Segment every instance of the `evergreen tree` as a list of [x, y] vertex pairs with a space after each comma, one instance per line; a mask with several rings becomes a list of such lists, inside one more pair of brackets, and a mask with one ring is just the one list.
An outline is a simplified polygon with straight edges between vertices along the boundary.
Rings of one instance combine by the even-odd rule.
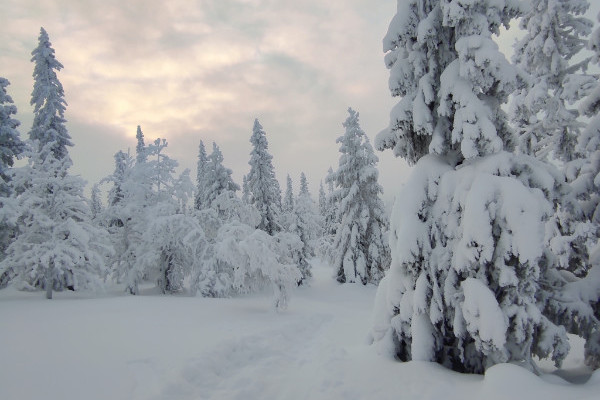
[[283, 211], [286, 213], [293, 211], [294, 207], [294, 197], [292, 184], [292, 180], [289, 174], [287, 175], [286, 184], [286, 190], [283, 202]]
[[80, 178], [69, 175], [68, 170], [71, 164], [68, 154], [58, 160], [52, 151], [58, 147], [55, 142], [50, 142], [40, 148], [37, 143], [33, 143], [34, 151], [29, 152], [29, 165], [14, 170], [13, 183], [18, 193], [16, 197], [17, 204], [16, 211], [19, 224], [19, 234], [7, 249], [6, 257], [0, 264], [0, 274], [10, 268], [13, 272], [12, 281], [24, 289], [42, 288], [46, 290], [46, 298], [51, 299], [53, 290], [77, 290], [100, 287], [105, 271], [105, 257], [110, 251], [107, 232], [91, 223], [91, 213], [83, 192], [84, 183]]
[[11, 117], [17, 113], [17, 109], [13, 102], [12, 98], [7, 93], [6, 88], [9, 84], [9, 81], [0, 77], [0, 197], [5, 197], [10, 195], [8, 170], [14, 165], [14, 159], [19, 157], [25, 149], [24, 143], [21, 140], [17, 128], [21, 122]]
[[216, 199], [226, 192], [228, 196], [235, 196], [235, 192], [241, 188], [233, 181], [231, 176], [233, 171], [223, 166], [223, 156], [218, 146], [213, 142], [213, 151], [208, 158], [207, 166], [205, 171], [204, 186], [204, 196], [201, 203], [208, 207], [212, 207]]
[[320, 235], [321, 227], [318, 212], [308, 190], [308, 186], [305, 174], [301, 172], [301, 188], [298, 196], [295, 201], [291, 217], [290, 232], [296, 234], [302, 243], [302, 247], [294, 255], [294, 260], [298, 266], [301, 276], [299, 284], [307, 284], [312, 276], [311, 267], [308, 260], [315, 255], [314, 243]]
[[324, 227], [324, 231], [325, 235], [335, 236], [339, 225], [339, 221], [337, 217], [338, 213], [338, 204], [335, 198], [334, 193], [334, 178], [333, 180], [334, 173], [332, 167], [328, 168], [328, 173], [325, 179], [328, 186], [327, 203], [327, 211], [325, 217]]
[[66, 104], [62, 85], [58, 79], [55, 71], [61, 70], [64, 66], [56, 60], [48, 35], [45, 30], [41, 27], [38, 46], [33, 51], [31, 61], [35, 64], [33, 76], [34, 80], [34, 86], [32, 94], [31, 103], [34, 107], [34, 120], [29, 135], [30, 139], [39, 146], [39, 150], [48, 149], [47, 144], [52, 142], [53, 146], [50, 150], [55, 158], [60, 160], [68, 155], [67, 146], [72, 146], [71, 138], [66, 129], [64, 115]]
[[[338, 188], [333, 197], [340, 205], [337, 217], [341, 223], [334, 240], [336, 279], [341, 283], [347, 282], [378, 283], [389, 264], [389, 249], [384, 239], [384, 233], [387, 229], [388, 222], [385, 215], [383, 204], [379, 197], [383, 190], [377, 181], [378, 173], [376, 166], [378, 160], [365, 134], [359, 126], [358, 113], [350, 108], [349, 116], [343, 124], [346, 133], [336, 140], [340, 145], [340, 158], [338, 170], [329, 177]], [[307, 185], [304, 179], [305, 192], [307, 192]]]
[[334, 263], [335, 253], [335, 249], [333, 246], [334, 241], [339, 224], [339, 220], [337, 218], [338, 203], [334, 197], [334, 190], [333, 169], [330, 167], [325, 178], [328, 190], [324, 202], [325, 206], [322, 210], [322, 236], [319, 242], [317, 250], [320, 258], [332, 264]]
[[94, 184], [92, 188], [90, 202], [91, 219], [95, 221], [99, 219], [103, 212], [103, 208], [102, 203], [100, 199], [100, 190], [98, 184]]
[[272, 162], [272, 157], [268, 152], [268, 144], [265, 132], [257, 118], [254, 123], [253, 132], [250, 141], [253, 147], [249, 163], [250, 167], [250, 171], [247, 177], [247, 181], [249, 192], [251, 196], [250, 203], [255, 206], [261, 215], [261, 221], [258, 228], [272, 235], [280, 230], [280, 226], [278, 220], [281, 208], [281, 190], [275, 176], [274, 168]]
[[115, 165], [115, 169], [112, 175], [104, 180], [107, 181], [111, 181], [113, 185], [108, 194], [108, 206], [114, 206], [120, 202], [123, 198], [123, 187], [128, 171], [133, 167], [133, 161], [130, 155], [123, 152], [124, 151], [119, 151], [114, 155]]
[[[180, 286], [176, 283], [182, 276], [178, 273], [171, 274], [171, 268], [182, 264], [170, 256], [183, 250], [176, 245], [183, 243], [183, 238], [173, 239], [173, 235], [186, 233], [191, 225], [175, 216], [184, 213], [182, 206], [193, 191], [193, 185], [189, 178], [189, 171], [184, 171], [179, 178], [175, 177], [175, 169], [178, 165], [177, 161], [170, 158], [163, 150], [169, 145], [165, 139], [157, 139], [145, 148], [146, 160], [135, 165], [131, 172], [130, 179], [127, 183], [123, 210], [129, 222], [123, 231], [127, 236], [129, 242], [120, 267], [119, 275], [125, 279], [127, 285], [126, 290], [134, 295], [139, 293], [139, 283], [146, 279], [154, 279], [163, 292], [179, 290]], [[176, 281], [169, 281], [171, 277]]]
[[579, 72], [587, 66], [587, 60], [574, 65], [569, 65], [570, 61], [585, 47], [584, 37], [589, 35], [592, 23], [582, 15], [590, 8], [587, 0], [552, 1], [548, 0], [533, 0], [529, 9], [521, 18], [520, 27], [527, 32], [523, 39], [517, 42], [513, 59], [528, 75], [528, 84], [518, 92], [513, 101], [513, 121], [518, 128], [519, 148], [523, 153], [543, 157], [552, 152], [555, 158], [567, 162], [575, 159], [575, 145], [582, 123], [578, 121], [578, 110], [567, 108], [566, 101], [572, 103], [581, 99], [582, 87], [589, 86], [594, 80], [592, 76], [586, 77]]
[[518, 14], [518, 3], [508, 0], [493, 2], [478, 0], [467, 3], [455, 0], [413, 0], [400, 3], [384, 41], [387, 64], [391, 70], [390, 85], [393, 94], [404, 96], [392, 112], [390, 128], [378, 136], [379, 149], [390, 148], [416, 165], [411, 179], [394, 205], [390, 233], [392, 260], [390, 270], [380, 285], [376, 301], [373, 339], [400, 359], [435, 361], [459, 371], [481, 373], [492, 364], [510, 361], [532, 365], [531, 355], [550, 357], [559, 363], [569, 349], [565, 330], [540, 313], [547, 291], [539, 283], [557, 271], [558, 259], [547, 249], [557, 233], [544, 231], [565, 191], [563, 177], [554, 167], [530, 157], [513, 155], [514, 138], [501, 107], [518, 84], [516, 71], [499, 51], [492, 38]]
[[137, 141], [136, 150], [136, 163], [140, 164], [145, 162], [147, 159], [147, 150], [144, 139], [144, 135], [141, 129], [140, 125], [138, 125], [137, 128], [136, 137]]
[[301, 195], [308, 196], [310, 199], [310, 193], [308, 187], [307, 179], [305, 174], [303, 173], [305, 172], [301, 172], [300, 181], [300, 189], [299, 194]]
[[245, 204], [250, 204], [250, 193], [247, 180], [247, 175], [244, 175], [243, 177], [242, 194], [242, 200], [244, 203]]
[[[586, 127], [578, 138], [576, 151], [583, 157], [578, 164], [577, 175], [571, 186], [576, 197], [581, 211], [581, 217], [575, 222], [575, 226], [571, 231], [583, 238], [584, 242], [579, 248], [583, 254], [584, 267], [574, 271], [580, 279], [563, 286], [562, 294], [567, 293], [566, 299], [587, 299], [592, 308], [569, 309], [561, 308], [554, 309], [553, 315], [561, 316], [571, 322], [584, 322], [572, 324], [571, 331], [587, 339], [585, 350], [586, 362], [591, 368], [600, 368], [600, 288], [600, 216], [600, 85], [596, 85], [594, 89], [580, 104], [580, 112], [590, 118]], [[594, 53], [593, 62], [600, 65], [600, 28], [596, 28], [589, 39], [588, 48]], [[593, 314], [595, 321], [591, 321], [589, 313]]]
[[321, 180], [319, 188], [319, 204], [318, 202], [319, 207], [319, 211], [322, 218], [324, 221], [327, 211], [327, 199], [325, 191], [323, 186], [323, 182]]
[[195, 209], [199, 210], [203, 208], [202, 199], [204, 198], [205, 182], [205, 176], [208, 166], [208, 159], [205, 147], [203, 141], [200, 141], [198, 159], [197, 165], [196, 190], [195, 205]]
[[[6, 203], [10, 202], [9, 196], [11, 196], [10, 183], [10, 170], [14, 164], [14, 159], [19, 157], [25, 149], [25, 145], [21, 140], [17, 128], [21, 122], [11, 117], [17, 113], [17, 108], [13, 103], [12, 99], [7, 93], [6, 88], [9, 84], [9, 81], [0, 77], [0, 260], [4, 257], [4, 253], [10, 242], [14, 238], [16, 228], [13, 213]], [[0, 274], [0, 287], [3, 287], [8, 281], [8, 273], [4, 277]]]

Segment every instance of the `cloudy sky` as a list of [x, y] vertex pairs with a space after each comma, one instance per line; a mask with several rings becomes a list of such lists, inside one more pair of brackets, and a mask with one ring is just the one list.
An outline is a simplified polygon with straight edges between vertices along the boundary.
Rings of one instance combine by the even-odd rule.
[[[371, 140], [387, 125], [390, 107], [395, 103], [387, 89], [388, 72], [383, 63], [381, 40], [396, 9], [395, 0], [168, 0], [4, 0], [0, 18], [0, 74], [12, 83], [7, 89], [18, 107], [22, 135], [26, 136], [32, 121], [31, 97], [33, 68], [30, 53], [36, 46], [41, 25], [47, 30], [58, 60], [66, 67], [58, 74], [66, 92], [68, 128], [75, 144], [70, 152], [75, 164], [73, 170], [93, 184], [113, 171], [113, 154], [119, 150], [134, 149], [136, 126], [141, 125], [147, 141], [160, 137], [169, 140], [169, 155], [194, 172], [199, 141], [203, 139], [209, 150], [214, 140], [222, 149], [225, 165], [232, 169], [238, 184], [249, 169], [250, 136], [254, 119], [258, 118], [266, 131], [277, 174], [283, 186], [288, 172], [297, 184], [301, 170], [306, 172], [314, 196], [329, 166], [337, 167], [339, 152], [335, 139], [343, 133], [342, 123], [350, 106], [360, 111], [361, 125]], [[388, 203], [409, 172], [406, 164], [388, 151], [380, 154], [380, 177]]]

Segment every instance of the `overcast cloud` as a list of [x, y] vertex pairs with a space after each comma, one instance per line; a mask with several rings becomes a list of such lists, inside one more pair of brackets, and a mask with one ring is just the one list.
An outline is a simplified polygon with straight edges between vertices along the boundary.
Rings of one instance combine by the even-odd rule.
[[[66, 92], [68, 128], [75, 144], [70, 152], [75, 164], [73, 169], [92, 184], [113, 171], [113, 153], [121, 149], [134, 149], [136, 126], [140, 124], [148, 141], [162, 136], [169, 141], [169, 154], [184, 167], [195, 171], [198, 143], [202, 139], [210, 150], [213, 140], [222, 148], [225, 165], [233, 170], [237, 183], [248, 172], [249, 140], [254, 118], [258, 118], [266, 131], [277, 174], [282, 184], [288, 172], [297, 186], [300, 172], [306, 171], [314, 198], [320, 181], [330, 166], [336, 167], [339, 155], [335, 139], [342, 134], [348, 105], [360, 112], [362, 127], [371, 139], [388, 124], [389, 111], [394, 103], [387, 88], [388, 71], [384, 67], [381, 40], [397, 7], [394, 0], [297, 0], [187, 0], [152, 1], [146, 0], [4, 0], [0, 21], [0, 74], [11, 81], [8, 91], [18, 105], [22, 136], [26, 137], [32, 118], [29, 102], [32, 88], [30, 53], [36, 46], [40, 27], [47, 29], [58, 60], [66, 67], [58, 74]], [[386, 152], [380, 154], [380, 180], [386, 191], [386, 201], [390, 201], [398, 185], [406, 179], [408, 169], [403, 161]]]

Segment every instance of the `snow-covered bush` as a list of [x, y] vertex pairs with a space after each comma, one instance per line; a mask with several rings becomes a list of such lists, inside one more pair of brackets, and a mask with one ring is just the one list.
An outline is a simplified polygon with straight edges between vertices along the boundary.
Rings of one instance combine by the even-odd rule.
[[284, 233], [280, 233], [274, 237], [263, 231], [238, 222], [231, 222], [222, 226], [218, 233], [215, 243], [206, 262], [212, 267], [205, 270], [200, 277], [198, 287], [201, 293], [219, 297], [259, 291], [270, 285], [274, 293], [273, 301], [274, 307], [278, 310], [284, 310], [287, 306], [290, 289], [295, 286], [300, 277], [297, 267], [288, 255], [291, 251], [290, 247], [296, 250], [301, 247], [301, 243], [296, 236]]
[[[167, 207], [161, 210], [155, 208], [150, 214], [154, 215], [142, 236], [142, 244], [136, 252], [135, 264], [130, 273], [137, 274], [136, 278], [129, 279], [135, 286], [144, 277], [151, 281], [155, 281], [163, 293], [172, 293], [182, 291], [184, 287], [184, 280], [192, 275], [198, 261], [202, 259], [207, 246], [203, 230], [195, 217], [184, 214], [177, 214], [174, 209]], [[132, 292], [137, 293], [137, 286]]]

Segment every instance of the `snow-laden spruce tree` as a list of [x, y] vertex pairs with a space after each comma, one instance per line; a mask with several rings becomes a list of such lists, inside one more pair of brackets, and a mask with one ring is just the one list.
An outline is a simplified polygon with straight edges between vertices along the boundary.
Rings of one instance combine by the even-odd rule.
[[[561, 294], [566, 297], [570, 304], [577, 304], [576, 300], [582, 300], [588, 304], [590, 308], [582, 308], [575, 310], [571, 307], [557, 307], [552, 314], [563, 317], [571, 323], [571, 331], [586, 338], [586, 363], [593, 368], [600, 368], [600, 293], [600, 227], [600, 85], [596, 86], [580, 104], [579, 111], [590, 118], [589, 122], [578, 138], [576, 150], [581, 156], [576, 169], [576, 177], [571, 185], [581, 211], [581, 217], [574, 223], [575, 227], [571, 230], [577, 239], [579, 253], [583, 254], [583, 267], [575, 269], [569, 268], [580, 279], [574, 279], [563, 287]], [[593, 62], [600, 65], [600, 28], [596, 28], [589, 39], [588, 47], [593, 53]], [[596, 321], [591, 321], [590, 315], [594, 316]]]
[[588, 0], [570, 0], [566, 1], [544, 0], [532, 0], [526, 12], [521, 16], [520, 27], [527, 32], [524, 37], [516, 43], [513, 60], [526, 74], [526, 83], [512, 99], [512, 120], [517, 128], [519, 151], [542, 158], [551, 153], [554, 158], [567, 162], [573, 160], [576, 156], [575, 146], [582, 124], [578, 119], [577, 109], [567, 107], [567, 102], [571, 104], [581, 99], [582, 93], [595, 79], [580, 72], [587, 66], [588, 60], [574, 64], [570, 62], [585, 46], [586, 42], [585, 38], [590, 34], [592, 22], [583, 16], [589, 7]]
[[203, 183], [204, 183], [203, 195], [201, 203], [204, 207], [213, 207], [213, 204], [218, 197], [225, 193], [234, 196], [236, 191], [240, 190], [240, 186], [233, 182], [231, 169], [227, 168], [223, 165], [223, 156], [218, 146], [213, 142], [213, 151], [208, 157], [208, 159], [204, 173]]
[[47, 148], [47, 143], [54, 143], [50, 150], [55, 158], [60, 159], [66, 157], [68, 153], [67, 146], [72, 146], [71, 139], [65, 125], [64, 113], [66, 109], [66, 102], [64, 98], [64, 90], [56, 74], [63, 66], [55, 57], [55, 52], [51, 45], [47, 32], [41, 27], [39, 38], [39, 44], [33, 51], [31, 60], [34, 64], [34, 86], [32, 94], [31, 103], [34, 107], [34, 118], [32, 127], [29, 133], [30, 140], [39, 146], [38, 152]]
[[268, 152], [268, 144], [265, 132], [257, 118], [254, 123], [252, 135], [250, 141], [253, 147], [249, 163], [250, 167], [250, 171], [247, 177], [248, 188], [250, 195], [250, 203], [256, 207], [261, 215], [261, 221], [258, 228], [272, 235], [281, 229], [278, 219], [281, 209], [281, 192], [279, 184], [276, 178], [274, 168], [272, 162], [272, 156]]
[[17, 114], [17, 109], [13, 102], [12, 98], [8, 94], [6, 88], [10, 83], [7, 79], [0, 77], [0, 197], [5, 197], [10, 195], [8, 180], [8, 171], [14, 164], [14, 160], [20, 156], [25, 149], [24, 144], [20, 138], [20, 135], [17, 129], [21, 122], [12, 117]]
[[6, 257], [0, 264], [0, 273], [10, 268], [13, 272], [12, 281], [19, 287], [26, 290], [45, 289], [47, 299], [52, 298], [52, 291], [71, 290], [79, 290], [100, 287], [106, 270], [105, 258], [111, 251], [106, 231], [91, 222], [91, 214], [88, 203], [83, 194], [84, 182], [81, 178], [69, 175], [68, 170], [72, 163], [68, 154], [59, 159], [55, 158], [53, 150], [57, 149], [57, 143], [49, 142], [41, 148], [38, 143], [32, 143], [26, 154], [29, 159], [28, 165], [13, 170], [11, 185], [15, 188], [16, 198], [15, 212], [19, 227], [19, 234], [6, 251]]
[[[11, 200], [8, 199], [11, 194], [9, 178], [9, 171], [13, 167], [15, 158], [19, 158], [25, 149], [25, 145], [21, 140], [17, 128], [21, 123], [13, 117], [17, 113], [17, 109], [13, 102], [12, 98], [8, 95], [6, 88], [10, 83], [7, 79], [0, 77], [0, 260], [3, 258], [5, 250], [14, 235], [15, 225], [9, 221], [14, 221], [14, 217], [11, 215], [12, 211], [4, 204]], [[5, 280], [0, 275], [0, 288]]]
[[337, 230], [339, 225], [339, 221], [337, 217], [338, 204], [334, 196], [334, 183], [333, 179], [329, 179], [333, 174], [333, 169], [330, 167], [325, 178], [328, 190], [322, 211], [322, 236], [317, 247], [317, 252], [320, 258], [330, 263], [334, 263], [334, 257], [335, 249], [333, 248], [333, 244]]
[[388, 223], [383, 204], [380, 197], [384, 189], [378, 184], [378, 173], [376, 166], [378, 159], [375, 155], [366, 135], [359, 126], [359, 113], [349, 108], [349, 116], [343, 124], [346, 133], [336, 140], [340, 145], [340, 157], [338, 169], [328, 177], [335, 185], [334, 199], [339, 205], [337, 218], [340, 222], [333, 244], [335, 254], [333, 262], [337, 281], [341, 283], [349, 282], [378, 283], [389, 265], [389, 248], [384, 236]]
[[299, 207], [294, 207], [300, 209], [303, 214], [304, 212], [304, 218], [309, 241], [308, 246], [309, 251], [307, 254], [311, 257], [315, 257], [315, 252], [314, 248], [317, 240], [322, 236], [323, 225], [318, 206], [313, 200], [309, 190], [306, 175], [301, 171], [300, 182], [300, 190], [295, 202], [296, 203], [300, 201], [305, 203]]
[[550, 357], [559, 363], [568, 351], [566, 332], [543, 315], [538, 301], [548, 293], [539, 283], [557, 269], [558, 259], [547, 249], [556, 232], [546, 232], [546, 227], [565, 191], [562, 175], [552, 166], [528, 156], [512, 154], [514, 138], [501, 107], [518, 84], [516, 71], [499, 50], [491, 37], [519, 13], [519, 3], [515, 1], [410, 0], [401, 2], [383, 41], [392, 93], [403, 97], [392, 112], [389, 128], [377, 136], [378, 149], [389, 148], [415, 166], [411, 179], [398, 196], [393, 210], [390, 231], [392, 264], [377, 293], [372, 337], [381, 350], [403, 360], [435, 361], [458, 371], [481, 373], [495, 363], [511, 361], [532, 365], [531, 356]]
[[205, 146], [202, 140], [200, 142], [199, 149], [197, 165], [196, 184], [195, 202], [194, 205], [195, 209], [199, 210], [203, 208], [202, 200], [204, 199], [205, 180], [205, 176], [208, 166], [208, 157], [206, 151]]
[[327, 196], [324, 189], [322, 180], [321, 182], [320, 180], [318, 202], [319, 212], [322, 219], [324, 221], [327, 211]]
[[[173, 275], [169, 272], [182, 266], [191, 269], [191, 265], [183, 262], [182, 252], [193, 251], [183, 247], [186, 243], [184, 239], [177, 236], [191, 235], [195, 237], [202, 235], [189, 233], [195, 232], [196, 226], [185, 221], [186, 216], [178, 217], [186, 211], [184, 206], [191, 197], [194, 189], [187, 170], [176, 177], [175, 170], [178, 165], [177, 161], [169, 157], [164, 151], [168, 144], [165, 139], [157, 139], [145, 148], [146, 160], [135, 164], [125, 189], [124, 208], [125, 214], [129, 216], [129, 236], [139, 240], [138, 245], [130, 248], [134, 251], [134, 263], [129, 261], [121, 275], [125, 277], [128, 293], [139, 294], [139, 284], [146, 279], [156, 282], [158, 287], [164, 292], [181, 290], [180, 284], [170, 281], [170, 277], [177, 281], [182, 275], [178, 273]], [[190, 274], [188, 269], [184, 274]]]
[[294, 203], [293, 184], [292, 180], [289, 174], [287, 175], [286, 184], [286, 191], [283, 199], [282, 210], [285, 213], [290, 213], [294, 208]]
[[89, 203], [92, 219], [94, 221], [101, 224], [104, 222], [101, 219], [103, 215], [104, 207], [100, 198], [100, 191], [99, 184], [97, 183], [92, 186], [92, 188]]
[[247, 180], [247, 175], [244, 175], [243, 177], [242, 192], [242, 201], [246, 204], [250, 204], [250, 193]]
[[136, 163], [139, 164], [146, 162], [147, 158], [147, 147], [145, 144], [144, 135], [140, 125], [137, 126], [136, 137], [137, 142], [136, 147]]
[[108, 194], [108, 205], [113, 206], [119, 203], [123, 198], [123, 187], [128, 171], [133, 167], [133, 160], [130, 155], [120, 150], [114, 155], [115, 167], [113, 174], [104, 180], [113, 184]]

